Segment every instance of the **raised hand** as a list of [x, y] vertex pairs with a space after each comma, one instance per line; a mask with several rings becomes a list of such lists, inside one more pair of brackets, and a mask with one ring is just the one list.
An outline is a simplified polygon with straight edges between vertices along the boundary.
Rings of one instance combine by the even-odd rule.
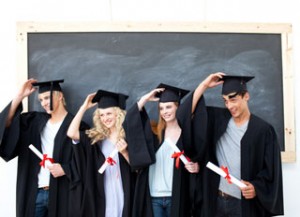
[[223, 83], [225, 81], [219, 80], [226, 74], [222, 72], [215, 72], [217, 73], [210, 74], [202, 83], [205, 87], [210, 88], [216, 87], [217, 86]]
[[26, 82], [25, 81], [21, 87], [18, 92], [18, 97], [22, 98], [22, 99], [30, 95], [35, 91], [36, 91], [36, 89], [32, 84], [37, 82], [37, 80], [32, 78], [30, 80], [29, 78]]
[[156, 97], [155, 97], [157, 93], [163, 92], [164, 90], [164, 88], [157, 88], [149, 92], [143, 96], [141, 98], [138, 102], [137, 105], [138, 103], [139, 110], [141, 110], [146, 103], [146, 102], [151, 101], [157, 101], [160, 99]]
[[210, 74], [206, 79], [201, 82], [195, 90], [193, 96], [192, 111], [190, 112], [194, 113], [195, 109], [200, 98], [208, 88], [212, 88], [217, 86], [223, 83], [224, 81], [221, 80], [225, 73], [221, 72], [215, 72], [217, 73]]
[[92, 93], [87, 96], [82, 106], [82, 107], [86, 109], [86, 110], [92, 108], [90, 107], [95, 107], [93, 106], [97, 105], [97, 103], [93, 103], [92, 101], [95, 95], [96, 95], [96, 91], [95, 93]]

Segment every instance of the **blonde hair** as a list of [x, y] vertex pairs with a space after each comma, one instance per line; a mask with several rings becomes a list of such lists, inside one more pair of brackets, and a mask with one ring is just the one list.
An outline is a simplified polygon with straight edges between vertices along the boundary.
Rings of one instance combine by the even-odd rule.
[[[100, 110], [102, 110], [98, 108], [94, 111], [93, 116], [93, 121], [94, 127], [88, 130], [86, 130], [86, 134], [87, 134], [90, 139], [91, 137], [92, 142], [90, 143], [94, 144], [99, 141], [103, 140], [109, 137], [110, 133], [110, 130], [101, 122], [100, 117]], [[121, 109], [118, 107], [112, 107], [114, 110], [117, 116], [116, 118], [116, 122], [115, 126], [118, 133], [118, 135], [117, 140], [121, 139], [125, 139], [125, 133], [124, 129], [122, 125], [124, 121], [126, 113], [126, 111]]]
[[56, 94], [54, 95], [59, 96], [59, 94], [62, 94], [62, 102], [65, 108], [66, 106], [66, 102], [63, 92], [59, 91], [53, 91], [53, 95]]

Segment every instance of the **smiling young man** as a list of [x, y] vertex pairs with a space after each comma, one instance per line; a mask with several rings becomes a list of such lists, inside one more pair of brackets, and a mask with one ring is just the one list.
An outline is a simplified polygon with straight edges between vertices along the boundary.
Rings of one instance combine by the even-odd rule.
[[239, 188], [208, 169], [204, 169], [203, 174], [203, 199], [202, 216], [211, 217], [265, 217], [270, 216], [283, 215], [283, 198], [281, 161], [280, 148], [277, 141], [277, 137], [273, 127], [262, 119], [251, 113], [247, 103], [250, 99], [250, 95], [247, 89], [246, 83], [255, 77], [248, 76], [229, 76], [219, 72], [210, 75], [199, 85], [194, 94], [195, 98], [200, 98], [206, 89], [215, 87], [222, 84], [222, 96], [226, 108], [207, 107], [202, 109], [207, 111], [207, 124], [207, 130], [208, 134], [207, 139], [207, 160], [217, 165], [227, 167], [230, 174], [241, 180], [247, 187]]
[[[16, 213], [16, 217], [66, 217], [75, 215], [78, 200], [74, 197], [72, 189], [78, 184], [79, 180], [75, 167], [72, 163], [72, 142], [66, 135], [67, 129], [74, 116], [66, 111], [64, 97], [60, 84], [63, 80], [40, 82], [34, 79], [28, 79], [21, 87], [17, 95], [7, 107], [2, 112], [0, 116], [1, 124], [6, 127], [1, 128], [0, 135], [1, 140], [0, 151], [0, 155], [4, 160], [9, 161], [18, 156], [17, 192]], [[39, 90], [38, 98], [42, 107], [45, 112], [38, 112], [34, 111], [22, 113], [22, 100], [30, 95], [37, 90], [37, 86]], [[32, 144], [45, 156], [43, 162], [27, 147]], [[54, 161], [52, 165], [46, 166], [44, 162], [46, 158], [50, 158]]]

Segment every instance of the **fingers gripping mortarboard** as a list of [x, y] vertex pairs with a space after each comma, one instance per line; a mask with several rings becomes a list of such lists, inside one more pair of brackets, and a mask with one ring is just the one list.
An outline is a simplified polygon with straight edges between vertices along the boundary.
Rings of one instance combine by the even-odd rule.
[[222, 95], [227, 95], [234, 92], [239, 93], [246, 91], [247, 91], [247, 87], [246, 83], [255, 77], [253, 76], [242, 76], [228, 75], [224, 75], [221, 80], [223, 80], [224, 81], [222, 89]]
[[53, 108], [53, 103], [52, 101], [53, 91], [58, 91], [62, 92], [62, 91], [61, 87], [59, 83], [63, 83], [65, 81], [62, 79], [60, 80], [54, 80], [50, 81], [38, 82], [31, 84], [34, 86], [38, 86], [39, 88], [39, 93], [43, 93], [49, 91], [50, 91], [50, 109], [52, 112]]
[[162, 83], [160, 84], [159, 84], [157, 88], [164, 88], [164, 91], [157, 94], [155, 96], [159, 98], [159, 102], [176, 102], [180, 103], [180, 101], [188, 92], [189, 94], [189, 90], [187, 90], [176, 87]]
[[101, 109], [112, 107], [118, 107], [124, 110], [126, 107], [126, 101], [128, 97], [128, 96], [121, 93], [110, 92], [108, 91], [102, 90], [98, 90], [92, 101], [94, 103], [98, 102], [98, 108], [103, 108]]

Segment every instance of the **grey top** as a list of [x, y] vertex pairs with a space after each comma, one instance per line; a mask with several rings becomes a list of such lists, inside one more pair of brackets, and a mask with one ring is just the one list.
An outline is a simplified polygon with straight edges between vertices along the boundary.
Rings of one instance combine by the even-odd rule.
[[[240, 180], [241, 174], [241, 170], [240, 172], [241, 166], [240, 143], [243, 136], [247, 129], [248, 125], [248, 121], [241, 126], [237, 127], [232, 117], [229, 122], [226, 130], [219, 140], [217, 144], [217, 148], [216, 152], [219, 165], [222, 166], [227, 167], [230, 174], [236, 178]], [[241, 193], [240, 188], [233, 184], [229, 184], [227, 180], [223, 178], [221, 178], [219, 186], [219, 190], [239, 199], [241, 199]]]

